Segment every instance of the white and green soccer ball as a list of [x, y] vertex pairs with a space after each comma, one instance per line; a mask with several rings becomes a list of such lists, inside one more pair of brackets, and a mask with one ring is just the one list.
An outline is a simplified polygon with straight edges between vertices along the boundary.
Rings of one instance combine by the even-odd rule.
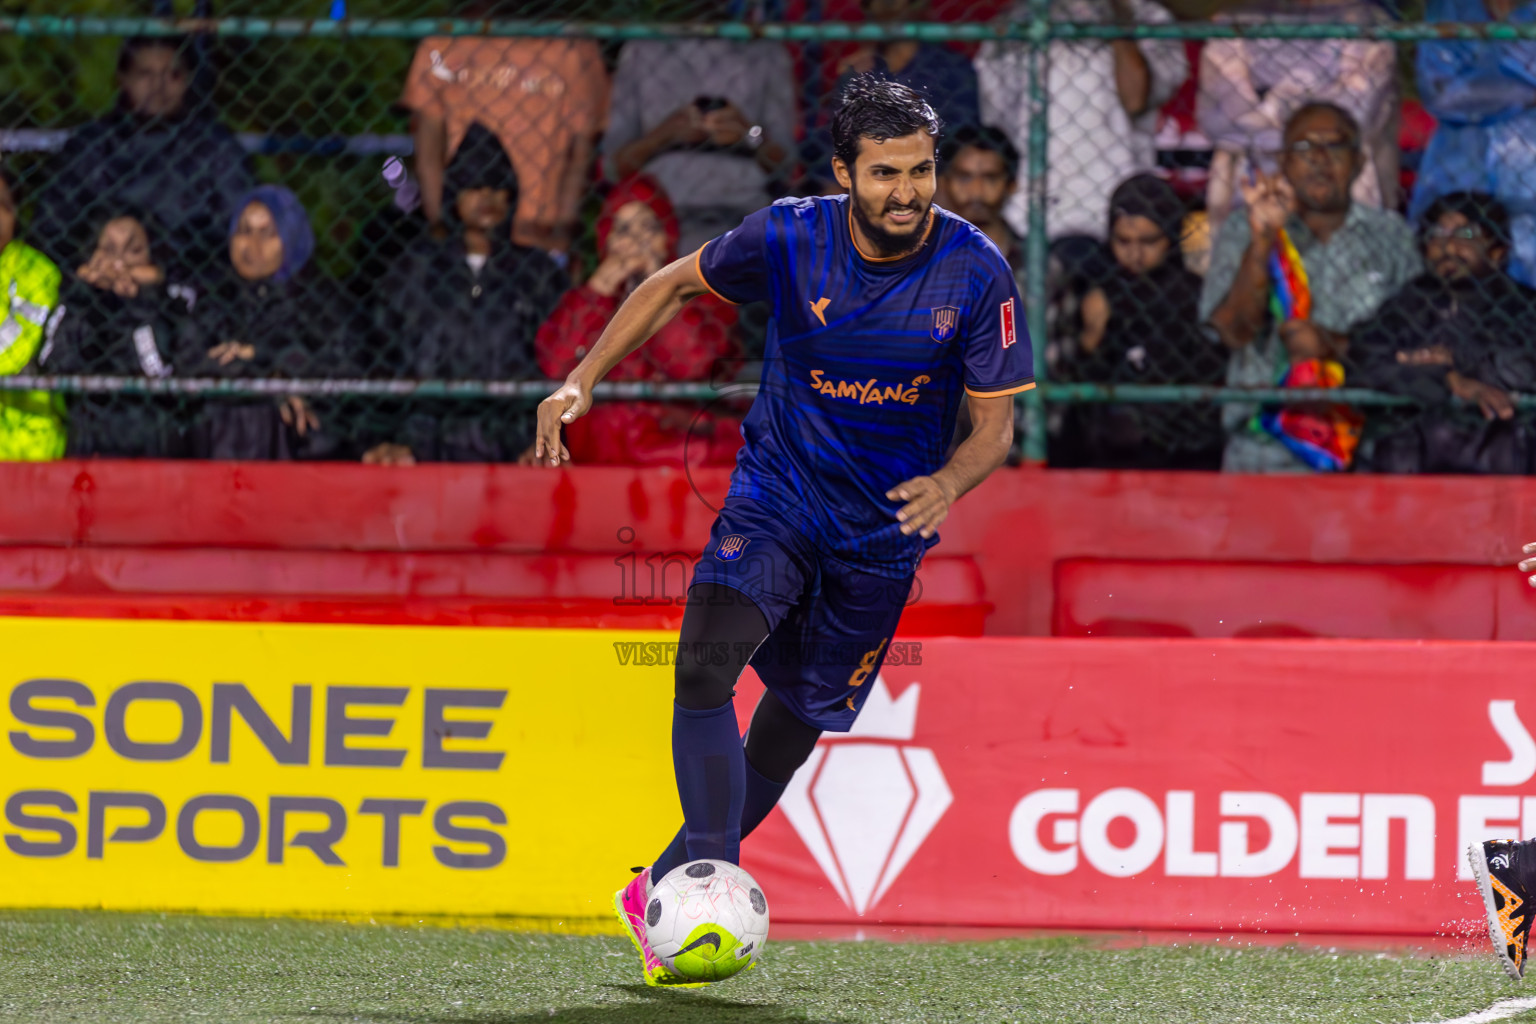
[[759, 954], [768, 936], [769, 914], [766, 898], [755, 880], [741, 867], [719, 860], [697, 860], [674, 869], [652, 887], [646, 910], [647, 937], [652, 949], [670, 971], [689, 981], [710, 982], [726, 979], [749, 967]]

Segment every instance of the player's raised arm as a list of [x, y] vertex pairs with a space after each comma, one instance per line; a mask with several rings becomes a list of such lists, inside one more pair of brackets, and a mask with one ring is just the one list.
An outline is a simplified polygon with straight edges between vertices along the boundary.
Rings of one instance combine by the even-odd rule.
[[538, 406], [535, 452], [536, 465], [558, 466], [571, 459], [560, 438], [562, 424], [570, 423], [591, 408], [593, 387], [624, 358], [641, 346], [675, 315], [686, 301], [709, 290], [698, 270], [697, 254], [690, 253], [658, 271], [639, 285], [622, 304], [589, 352], [568, 376], [564, 384]]

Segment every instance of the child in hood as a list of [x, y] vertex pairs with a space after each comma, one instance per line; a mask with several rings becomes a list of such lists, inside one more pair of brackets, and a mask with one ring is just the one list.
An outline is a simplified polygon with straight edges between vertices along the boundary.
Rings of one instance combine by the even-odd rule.
[[[510, 240], [510, 223], [518, 204], [519, 182], [512, 162], [495, 133], [477, 123], [472, 124], [445, 173], [443, 218], [447, 237], [421, 239], [406, 251], [380, 282], [374, 350], [363, 359], [365, 369], [403, 378], [498, 381], [538, 379], [533, 339], [569, 281], [545, 251], [516, 244]], [[413, 400], [394, 412], [381, 408], [380, 416], [391, 422], [385, 438], [370, 447], [363, 461], [380, 464], [407, 464], [419, 461], [498, 462], [517, 460], [533, 443], [532, 407], [502, 399]]]

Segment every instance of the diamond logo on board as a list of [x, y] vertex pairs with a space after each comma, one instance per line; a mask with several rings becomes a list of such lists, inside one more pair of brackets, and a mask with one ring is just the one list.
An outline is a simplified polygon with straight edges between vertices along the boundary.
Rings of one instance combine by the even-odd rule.
[[901, 745], [913, 738], [921, 684], [913, 683], [896, 700], [879, 674], [852, 731], [840, 736], [826, 735], [791, 781], [778, 804], [838, 894], [860, 916], [879, 902], [954, 800], [932, 749]]

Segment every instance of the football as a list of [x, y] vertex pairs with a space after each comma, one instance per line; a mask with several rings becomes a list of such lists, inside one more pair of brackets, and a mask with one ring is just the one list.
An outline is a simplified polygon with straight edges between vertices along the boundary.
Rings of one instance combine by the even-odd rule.
[[768, 936], [769, 914], [766, 898], [755, 880], [741, 867], [719, 860], [697, 860], [674, 869], [652, 887], [646, 910], [647, 935], [653, 950], [669, 970], [690, 981], [720, 981], [748, 968], [759, 954]]

